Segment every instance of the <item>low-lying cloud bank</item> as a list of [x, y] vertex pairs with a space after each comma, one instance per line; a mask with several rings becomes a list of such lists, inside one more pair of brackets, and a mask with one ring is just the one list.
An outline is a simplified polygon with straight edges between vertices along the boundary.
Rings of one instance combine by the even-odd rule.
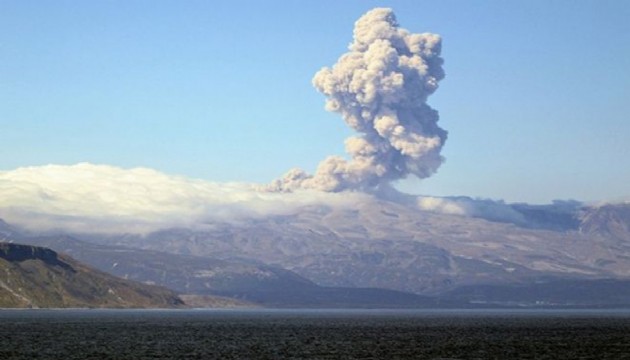
[[539, 205], [532, 205], [524, 203], [506, 203], [500, 200], [482, 199], [475, 199], [463, 196], [455, 197], [427, 197], [415, 197], [416, 205], [420, 210], [438, 213], [474, 217], [496, 222], [510, 223], [524, 227], [557, 230], [565, 230], [574, 229], [577, 225], [578, 211], [586, 204], [573, 200], [555, 200], [551, 204]]
[[485, 199], [474, 199], [467, 197], [434, 197], [426, 196], [417, 198], [417, 205], [419, 209], [438, 213], [467, 216], [478, 217], [496, 221], [510, 222], [523, 225], [526, 221], [523, 215], [504, 202]]
[[536, 225], [536, 213], [570, 214], [580, 207], [581, 203], [573, 201], [545, 205], [507, 204], [501, 201], [474, 199], [466, 197], [434, 197], [403, 194], [393, 190], [371, 194], [357, 191], [329, 192], [305, 189], [278, 193], [265, 191], [260, 184], [210, 182], [169, 175], [147, 168], [125, 169], [113, 166], [83, 163], [69, 166], [55, 165], [19, 168], [15, 170], [0, 172], [0, 218], [10, 223], [36, 232], [59, 231], [79, 233], [144, 233], [174, 227], [182, 227], [199, 229], [221, 223], [235, 223], [275, 216], [296, 214], [308, 206], [322, 206], [339, 209], [359, 209], [361, 204], [389, 201], [408, 206], [410, 211], [428, 212], [448, 215], [478, 217], [493, 221], [508, 222], [523, 226]]
[[10, 171], [0, 172], [0, 218], [10, 223], [36, 232], [59, 231], [79, 233], [133, 233], [140, 234], [167, 228], [178, 227], [200, 229], [222, 223], [235, 223], [275, 216], [296, 214], [308, 207], [319, 206], [337, 209], [358, 209], [363, 205], [385, 200], [406, 206], [412, 211], [442, 214], [483, 218], [492, 221], [507, 222], [522, 226], [543, 227], [551, 215], [553, 219], [566, 218], [569, 222], [571, 217], [583, 204], [576, 201], [557, 201], [548, 205], [508, 204], [502, 201], [464, 197], [437, 197], [403, 194], [392, 188], [371, 194], [357, 191], [328, 192], [303, 188], [292, 192], [268, 192], [259, 184], [210, 182], [165, 174], [148, 168], [125, 169], [113, 166], [83, 163], [74, 165], [53, 165], [20, 168]]
[[10, 223], [36, 231], [61, 230], [79, 232], [140, 233], [170, 227], [191, 227], [220, 222], [232, 222], [269, 216], [290, 214], [307, 205], [324, 205], [334, 207], [349, 207], [361, 201], [368, 201], [372, 196], [361, 193], [328, 193], [312, 190], [302, 190], [291, 193], [274, 193], [259, 191], [259, 185], [242, 183], [217, 183], [164, 174], [148, 168], [124, 169], [112, 166], [83, 163], [71, 166], [55, 165], [19, 168], [11, 171], [0, 172], [0, 217]]

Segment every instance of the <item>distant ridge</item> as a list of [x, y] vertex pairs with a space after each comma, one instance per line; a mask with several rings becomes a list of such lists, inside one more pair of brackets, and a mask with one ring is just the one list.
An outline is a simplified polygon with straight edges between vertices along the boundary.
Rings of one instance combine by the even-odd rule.
[[436, 306], [436, 299], [411, 293], [376, 288], [322, 287], [285, 269], [233, 259], [225, 260], [137, 249], [127, 247], [92, 244], [67, 236], [22, 237], [21, 241], [51, 248], [70, 255], [94, 267], [117, 276], [147, 283], [160, 284], [183, 294], [181, 297], [187, 305], [195, 307], [253, 307], [257, 306], [278, 307], [302, 307], [325, 308], [343, 307], [374, 308], [423, 308]]
[[172, 291], [161, 287], [148, 285], [118, 278], [93, 269], [67, 256], [58, 254], [52, 250], [41, 247], [0, 242], [0, 307], [9, 308], [60, 308], [79, 307], [102, 308], [168, 308], [184, 306], [183, 301]]
[[17, 235], [17, 231], [14, 230], [13, 227], [8, 224], [2, 219], [0, 219], [0, 241], [2, 241], [12, 237], [15, 237]]
[[[306, 206], [294, 214], [272, 216], [233, 223], [218, 223], [204, 229], [170, 228], [142, 235], [124, 234], [23, 233], [9, 224], [0, 222], [1, 240], [47, 247], [71, 256], [99, 270], [147, 284], [157, 284], [191, 296], [192, 306], [224, 306], [225, 300], [208, 298], [212, 296], [236, 299], [230, 306], [309, 307], [372, 307], [563, 306], [630, 306], [630, 204], [611, 204], [588, 206], [572, 201], [541, 205], [476, 202], [476, 206], [487, 206], [480, 216], [464, 216], [422, 210], [402, 204], [381, 200], [368, 203], [358, 203], [351, 209], [322, 206]], [[498, 211], [510, 214], [512, 220], [482, 217]]]
[[625, 243], [630, 242], [630, 203], [624, 203], [622, 204], [607, 204], [595, 207], [584, 209], [580, 214], [580, 232], [591, 235], [597, 235], [603, 238], [610, 238]]

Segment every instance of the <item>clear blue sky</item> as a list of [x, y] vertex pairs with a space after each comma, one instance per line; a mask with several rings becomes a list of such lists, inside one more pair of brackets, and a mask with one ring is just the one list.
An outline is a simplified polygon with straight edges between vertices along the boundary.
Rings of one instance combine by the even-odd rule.
[[25, 166], [87, 162], [125, 167], [147, 166], [163, 172], [216, 181], [268, 182], [296, 165], [312, 173], [319, 161], [330, 154], [343, 154], [343, 140], [351, 133], [340, 118], [323, 110], [324, 98], [311, 87], [311, 78], [320, 67], [333, 65], [351, 40], [354, 21], [373, 6], [393, 7], [401, 26], [413, 32], [433, 32], [442, 35], [446, 78], [428, 102], [441, 113], [441, 126], [450, 132], [443, 154], [448, 160], [431, 179], [403, 181], [401, 190], [430, 195], [466, 195], [513, 201], [546, 202], [552, 199], [604, 200], [630, 196], [630, 1], [549, 1], [154, 1], [51, 1], [0, 0], [0, 171]]

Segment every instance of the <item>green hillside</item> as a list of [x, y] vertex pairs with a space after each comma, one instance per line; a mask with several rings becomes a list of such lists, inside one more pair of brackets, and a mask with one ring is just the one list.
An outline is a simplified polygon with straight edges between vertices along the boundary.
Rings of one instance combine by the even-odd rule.
[[0, 243], [0, 307], [9, 308], [64, 308], [83, 307], [106, 308], [169, 308], [183, 306], [182, 300], [172, 291], [164, 288], [121, 279], [93, 269], [67, 256], [59, 254], [46, 248], [8, 243]]

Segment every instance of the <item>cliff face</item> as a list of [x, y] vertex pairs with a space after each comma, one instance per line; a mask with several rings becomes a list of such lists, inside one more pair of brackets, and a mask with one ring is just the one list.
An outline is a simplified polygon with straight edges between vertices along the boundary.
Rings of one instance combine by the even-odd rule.
[[143, 284], [122, 279], [97, 271], [70, 258], [46, 248], [8, 243], [0, 243], [0, 307], [101, 307], [124, 308], [170, 308], [184, 305], [181, 299], [173, 292], [164, 288]]
[[56, 252], [47, 248], [33, 246], [21, 245], [9, 243], [0, 243], [0, 258], [10, 262], [21, 262], [29, 260], [38, 260], [50, 266], [57, 266], [71, 271], [75, 271], [68, 264], [60, 260]]

